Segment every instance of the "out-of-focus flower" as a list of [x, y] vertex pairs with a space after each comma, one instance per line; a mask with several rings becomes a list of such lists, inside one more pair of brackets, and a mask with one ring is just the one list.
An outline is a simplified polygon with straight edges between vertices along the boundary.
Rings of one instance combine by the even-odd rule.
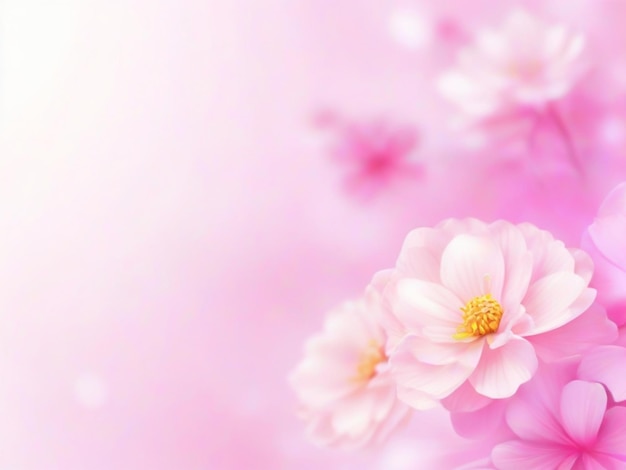
[[545, 469], [621, 469], [625, 466], [624, 461], [626, 454], [626, 435], [623, 430], [626, 419], [626, 408], [618, 406], [607, 410], [607, 396], [602, 384], [577, 380], [568, 383], [560, 390], [546, 397], [545, 390], [525, 394], [522, 398], [511, 403], [506, 413], [506, 421], [518, 438], [496, 446], [492, 453], [492, 461], [498, 470], [517, 470], [521, 468]]
[[593, 258], [596, 269], [592, 285], [598, 289], [598, 298], [607, 308], [610, 318], [620, 326], [626, 324], [626, 261], [626, 199], [626, 183], [621, 183], [611, 191], [602, 204], [593, 223], [583, 235], [582, 246]]
[[581, 54], [584, 44], [583, 36], [569, 32], [563, 25], [547, 25], [524, 10], [513, 10], [499, 30], [486, 30], [479, 33], [474, 44], [461, 50], [459, 54], [457, 68], [444, 74], [439, 83], [439, 87], [444, 96], [454, 103], [470, 118], [481, 120], [501, 116], [508, 117], [523, 110], [540, 108], [551, 101], [564, 97], [572, 88], [582, 72]]
[[408, 417], [411, 409], [397, 399], [395, 385], [389, 372], [385, 350], [385, 333], [377, 323], [375, 296], [370, 295], [359, 301], [346, 303], [331, 312], [326, 319], [323, 332], [308, 341], [305, 348], [305, 357], [290, 377], [290, 382], [297, 394], [302, 406], [301, 413], [303, 418], [308, 421], [307, 433], [311, 440], [319, 445], [353, 448], [381, 442]]
[[593, 302], [596, 292], [588, 286], [593, 270], [591, 260], [584, 252], [567, 248], [549, 233], [529, 224], [513, 225], [502, 220], [489, 224], [473, 219], [460, 220], [450, 219], [433, 228], [422, 228], [411, 231], [404, 243], [394, 272], [384, 291], [384, 297], [406, 334], [389, 356], [393, 373], [398, 385], [398, 397], [418, 409], [429, 408], [434, 400], [443, 400], [448, 410], [471, 411], [485, 407], [490, 400], [510, 397], [535, 374], [538, 356], [548, 360], [562, 350], [574, 354], [590, 348], [590, 334], [599, 342], [615, 340], [616, 326], [607, 320], [602, 309], [590, 311], [597, 316], [590, 333], [588, 321], [581, 316]]
[[418, 133], [415, 128], [405, 125], [397, 125], [381, 119], [364, 122], [352, 122], [346, 123], [334, 117], [330, 121], [324, 122], [336, 132], [335, 139], [330, 150], [331, 157], [337, 164], [345, 169], [344, 185], [348, 192], [360, 199], [369, 199], [385, 188], [404, 179], [414, 179], [423, 173], [423, 168], [419, 163], [410, 160], [418, 142]]

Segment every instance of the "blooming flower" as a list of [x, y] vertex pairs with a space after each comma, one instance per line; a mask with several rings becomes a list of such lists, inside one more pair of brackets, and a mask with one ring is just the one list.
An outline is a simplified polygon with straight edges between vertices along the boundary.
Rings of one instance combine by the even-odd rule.
[[606, 319], [603, 309], [593, 309], [581, 316], [593, 302], [596, 292], [588, 286], [593, 267], [588, 256], [580, 250], [570, 250], [548, 233], [528, 224], [515, 225], [502, 221], [487, 224], [474, 219], [446, 221], [435, 227], [415, 229], [406, 237], [395, 270], [383, 292], [392, 314], [404, 328], [395, 328], [406, 333], [395, 349], [389, 352], [392, 371], [398, 384], [398, 395], [402, 400], [419, 409], [431, 407], [433, 400], [442, 400], [450, 410], [472, 411], [488, 405], [490, 400], [511, 397], [519, 387], [533, 376], [537, 367], [537, 356], [550, 360], [564, 353], [573, 355], [604, 341], [613, 341], [616, 336], [616, 326]]
[[358, 301], [345, 303], [330, 313], [326, 320], [323, 332], [311, 338], [307, 343], [305, 357], [290, 377], [290, 381], [302, 405], [302, 417], [308, 421], [307, 434], [316, 444], [346, 447], [357, 447], [382, 441], [401, 423], [409, 416], [410, 409], [396, 398], [395, 386], [388, 369], [385, 351], [385, 334], [376, 321], [376, 298], [372, 294]]
[[581, 72], [581, 55], [585, 39], [580, 35], [571, 33], [563, 25], [548, 25], [523, 10], [512, 11], [499, 30], [485, 30], [478, 35], [474, 44], [460, 51], [457, 68], [443, 75], [438, 86], [444, 96], [454, 103], [469, 117], [483, 119], [499, 115], [507, 115], [523, 108], [539, 108], [551, 101], [561, 98], [571, 90]]
[[492, 452], [492, 460], [497, 470], [517, 470], [521, 468], [528, 468], [545, 470], [558, 469], [626, 469], [626, 434], [623, 429], [626, 418], [626, 408], [620, 406], [607, 409], [607, 396], [604, 387], [597, 383], [575, 380], [566, 384], [556, 397], [538, 397], [538, 393], [528, 394], [522, 399], [511, 404], [506, 413], [507, 424], [519, 438], [497, 445]]

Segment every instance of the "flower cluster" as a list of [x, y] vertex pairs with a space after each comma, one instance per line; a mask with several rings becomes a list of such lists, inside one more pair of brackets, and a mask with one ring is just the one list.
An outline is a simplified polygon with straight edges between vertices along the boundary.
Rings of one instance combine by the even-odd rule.
[[[579, 232], [580, 246], [569, 246], [532, 223], [484, 222], [474, 218], [446, 220], [433, 227], [416, 228], [406, 236], [394, 267], [376, 273], [360, 297], [329, 312], [322, 332], [307, 342], [304, 359], [290, 376], [310, 438], [318, 444], [353, 448], [379, 444], [404, 424], [436, 407], [447, 412], [453, 425], [450, 432], [474, 442], [462, 469], [626, 469], [626, 207], [626, 182], [612, 190], [583, 234]], [[440, 88], [471, 122], [486, 126], [518, 119], [550, 120], [565, 141], [569, 139], [553, 104], [570, 92], [582, 75], [584, 38], [560, 25], [548, 25], [520, 10], [509, 15], [501, 29], [482, 33], [459, 53], [458, 67], [441, 78]], [[398, 163], [413, 140], [398, 140], [398, 134], [377, 126], [376, 136], [382, 137], [376, 148], [385, 149], [385, 168], [401, 169]], [[372, 140], [360, 136], [338, 154], [344, 160], [365, 165], [357, 174], [364, 179], [380, 161], [358, 157]], [[439, 468], [459, 467], [443, 457]], [[570, 146], [571, 163], [580, 163]]]

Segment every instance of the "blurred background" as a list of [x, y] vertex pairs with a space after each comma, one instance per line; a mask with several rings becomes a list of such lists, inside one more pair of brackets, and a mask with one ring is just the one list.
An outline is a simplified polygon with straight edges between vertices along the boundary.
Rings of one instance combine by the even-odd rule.
[[[358, 453], [319, 449], [307, 442], [286, 377], [300, 359], [304, 340], [321, 328], [325, 312], [342, 300], [359, 295], [377, 270], [393, 266], [404, 236], [411, 228], [463, 216], [533, 222], [575, 245], [607, 192], [625, 176], [626, 116], [626, 30], [622, 27], [626, 4], [616, 0], [561, 0], [517, 2], [505, 0], [342, 0], [185, 0], [6, 0], [1, 4], [0, 201], [0, 470], [52, 470], [409, 469], [435, 449], [417, 422], [381, 449]], [[436, 80], [478, 29], [497, 24], [516, 5], [586, 35], [593, 68], [572, 94], [558, 105], [584, 166], [585, 181], [555, 157], [564, 153], [559, 139], [537, 138], [547, 158], [533, 159], [525, 145], [482, 146], [461, 138], [453, 125], [455, 110], [437, 91]], [[404, 162], [392, 171], [381, 171], [376, 161], [364, 167], [344, 155], [365, 150], [397, 131], [391, 151]]]

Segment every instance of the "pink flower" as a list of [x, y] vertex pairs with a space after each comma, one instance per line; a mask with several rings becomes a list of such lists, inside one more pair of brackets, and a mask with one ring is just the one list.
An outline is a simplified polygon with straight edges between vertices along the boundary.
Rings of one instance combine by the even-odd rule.
[[626, 265], [626, 239], [624, 235], [626, 231], [626, 183], [622, 183], [611, 191], [602, 204], [594, 221], [583, 236], [582, 246], [590, 253], [596, 266], [596, 274], [593, 281], [594, 286], [598, 289], [599, 300], [607, 307], [610, 318], [620, 326], [626, 324]]
[[496, 116], [506, 116], [524, 109], [537, 109], [552, 101], [563, 97], [571, 90], [581, 73], [581, 53], [585, 42], [581, 35], [571, 33], [562, 25], [548, 25], [523, 10], [513, 10], [499, 30], [485, 30], [478, 35], [474, 44], [460, 51], [457, 68], [445, 74], [440, 80], [439, 87], [444, 96], [454, 103], [469, 117], [480, 120]]
[[497, 445], [492, 452], [492, 460], [497, 470], [516, 470], [523, 468], [542, 470], [563, 469], [626, 469], [626, 434], [623, 427], [626, 422], [626, 407], [614, 407], [607, 410], [607, 396], [602, 384], [576, 380], [566, 384], [556, 396], [546, 397], [536, 390], [511, 404], [506, 413], [507, 424], [519, 438]]
[[336, 140], [331, 149], [331, 156], [340, 166], [344, 167], [346, 172], [344, 182], [346, 190], [361, 199], [369, 199], [386, 187], [407, 178], [414, 179], [422, 174], [421, 166], [409, 160], [418, 143], [418, 132], [410, 126], [395, 125], [383, 120], [374, 120], [366, 122], [345, 123], [332, 115], [325, 124], [330, 124], [338, 131]]
[[346, 303], [331, 312], [326, 319], [323, 332], [311, 338], [306, 344], [305, 357], [290, 377], [290, 382], [300, 400], [302, 417], [308, 421], [307, 434], [313, 442], [323, 446], [359, 447], [371, 443], [378, 443], [387, 438], [390, 433], [409, 417], [410, 409], [396, 398], [396, 389], [388, 369], [385, 347], [385, 334], [376, 321], [377, 300], [373, 294], [364, 299]]
[[582, 315], [594, 301], [595, 291], [587, 286], [593, 270], [590, 258], [580, 250], [568, 249], [550, 234], [529, 224], [513, 225], [503, 220], [488, 224], [474, 219], [460, 220], [451, 219], [431, 228], [416, 229], [407, 236], [392, 275], [384, 290], [384, 299], [396, 321], [395, 334], [404, 333], [396, 348], [388, 352], [400, 399], [419, 409], [428, 408], [441, 399], [449, 410], [471, 412], [486, 406], [490, 400], [511, 397], [521, 385], [533, 377], [537, 367], [537, 356], [549, 361], [563, 354], [575, 355], [595, 345], [616, 339], [616, 326], [607, 320], [603, 309], [595, 308]]

